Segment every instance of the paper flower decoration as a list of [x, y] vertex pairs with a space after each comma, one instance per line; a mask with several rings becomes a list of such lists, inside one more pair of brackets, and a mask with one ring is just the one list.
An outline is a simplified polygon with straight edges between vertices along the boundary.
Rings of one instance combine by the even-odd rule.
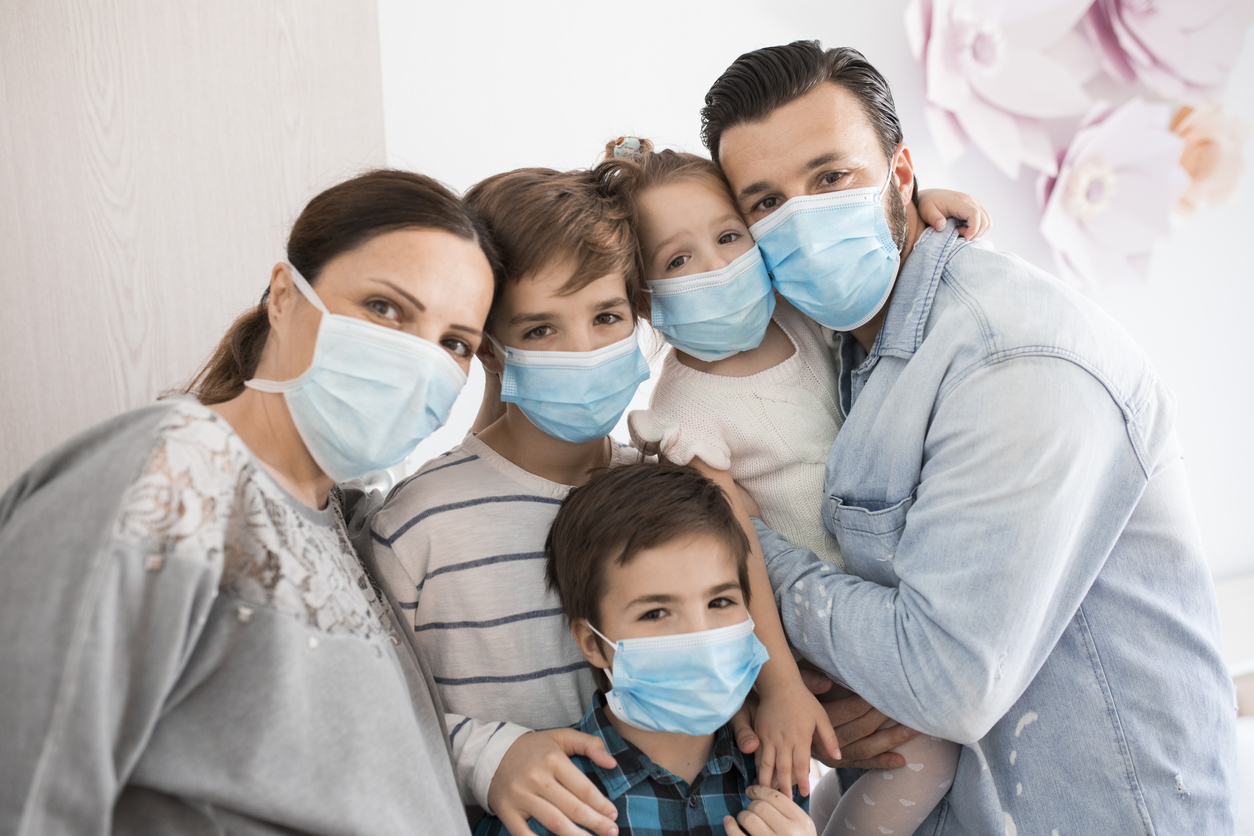
[[1254, 18], [1254, 4], [1246, 0], [1095, 0], [1081, 27], [1097, 49], [1103, 67], [1109, 75], [1126, 83], [1143, 82], [1147, 87], [1166, 98], [1194, 101], [1206, 94], [1217, 94], [1223, 86], [1243, 46], [1246, 27]]
[[1046, 52], [1062, 41], [1080, 20], [1093, 0], [1040, 0], [1031, 4], [1004, 0], [912, 0], [906, 10], [906, 29], [914, 56], [924, 64], [928, 123], [943, 158], [956, 159], [970, 139], [1002, 172], [1015, 179], [1023, 163], [1053, 175], [1058, 162], [1051, 141], [1039, 119], [1081, 115], [1091, 103], [1081, 81], [1066, 64]]
[[1190, 214], [1201, 205], [1217, 205], [1229, 199], [1235, 191], [1244, 168], [1243, 147], [1249, 135], [1249, 128], [1239, 119], [1225, 113], [1217, 106], [1209, 105], [1197, 108], [1184, 106], [1177, 112], [1171, 124], [1171, 130], [1184, 139], [1185, 147], [1179, 162], [1192, 180], [1176, 209], [1182, 214]]
[[1038, 186], [1044, 209], [1040, 232], [1054, 250], [1062, 277], [1079, 284], [1125, 280], [1145, 275], [1153, 243], [1170, 231], [1171, 212], [1189, 185], [1189, 177], [1179, 163], [1186, 141], [1169, 130], [1170, 108], [1164, 104], [1149, 104], [1136, 97], [1115, 111], [1101, 102], [1088, 113], [1063, 157], [1057, 178], [1041, 177]]

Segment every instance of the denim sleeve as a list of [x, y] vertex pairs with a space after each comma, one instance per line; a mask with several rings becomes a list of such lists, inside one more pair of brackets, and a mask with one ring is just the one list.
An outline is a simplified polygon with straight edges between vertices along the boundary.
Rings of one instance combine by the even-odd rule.
[[805, 655], [890, 716], [917, 729], [963, 743], [978, 741], [1027, 688], [1086, 595], [1145, 487], [1146, 478], [1130, 442], [1123, 412], [1098, 380], [1074, 364], [1057, 358], [1021, 357], [981, 368], [939, 396], [926, 441], [920, 477], [892, 562], [899, 586], [884, 586], [839, 572], [762, 527], [759, 533], [785, 630]]

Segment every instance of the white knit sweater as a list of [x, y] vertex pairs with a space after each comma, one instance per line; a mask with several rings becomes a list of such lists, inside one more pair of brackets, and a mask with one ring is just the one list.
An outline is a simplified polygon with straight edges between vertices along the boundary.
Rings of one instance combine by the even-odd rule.
[[734, 480], [744, 487], [761, 507], [763, 521], [796, 545], [809, 548], [830, 564], [845, 568], [837, 542], [825, 530], [820, 516], [827, 456], [843, 421], [837, 398], [837, 369], [819, 326], [780, 297], [773, 318], [796, 347], [794, 354], [776, 366], [746, 377], [726, 377], [699, 371], [679, 363], [672, 348], [667, 355], [648, 410], [631, 412], [628, 422], [633, 445], [683, 465], [697, 457], [715, 469], [729, 469]]

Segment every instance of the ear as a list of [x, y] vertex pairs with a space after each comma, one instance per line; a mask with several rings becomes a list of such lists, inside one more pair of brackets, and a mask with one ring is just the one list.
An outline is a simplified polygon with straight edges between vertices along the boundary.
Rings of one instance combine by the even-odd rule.
[[288, 268], [283, 263], [277, 263], [273, 266], [267, 302], [267, 312], [271, 327], [275, 329], [282, 322], [289, 318], [294, 307], [298, 302], [298, 298], [303, 298], [295, 285]]
[[500, 375], [503, 370], [503, 362], [497, 355], [495, 349], [487, 335], [487, 329], [485, 326], [484, 336], [476, 352], [477, 356], [487, 372], [496, 375]]
[[586, 620], [581, 620], [571, 625], [571, 632], [586, 661], [595, 668], [606, 669], [612, 669], [612, 651], [607, 655], [605, 642], [591, 629]]
[[903, 142], [898, 144], [891, 163], [893, 175], [897, 180], [899, 193], [905, 206], [911, 206], [915, 182], [910, 148]]

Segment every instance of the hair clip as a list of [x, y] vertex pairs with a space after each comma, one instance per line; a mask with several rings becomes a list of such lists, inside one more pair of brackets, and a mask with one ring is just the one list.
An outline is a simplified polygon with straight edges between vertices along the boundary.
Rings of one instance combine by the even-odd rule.
[[638, 154], [640, 146], [640, 140], [635, 137], [619, 137], [615, 144], [613, 155], [615, 158], [630, 157]]

